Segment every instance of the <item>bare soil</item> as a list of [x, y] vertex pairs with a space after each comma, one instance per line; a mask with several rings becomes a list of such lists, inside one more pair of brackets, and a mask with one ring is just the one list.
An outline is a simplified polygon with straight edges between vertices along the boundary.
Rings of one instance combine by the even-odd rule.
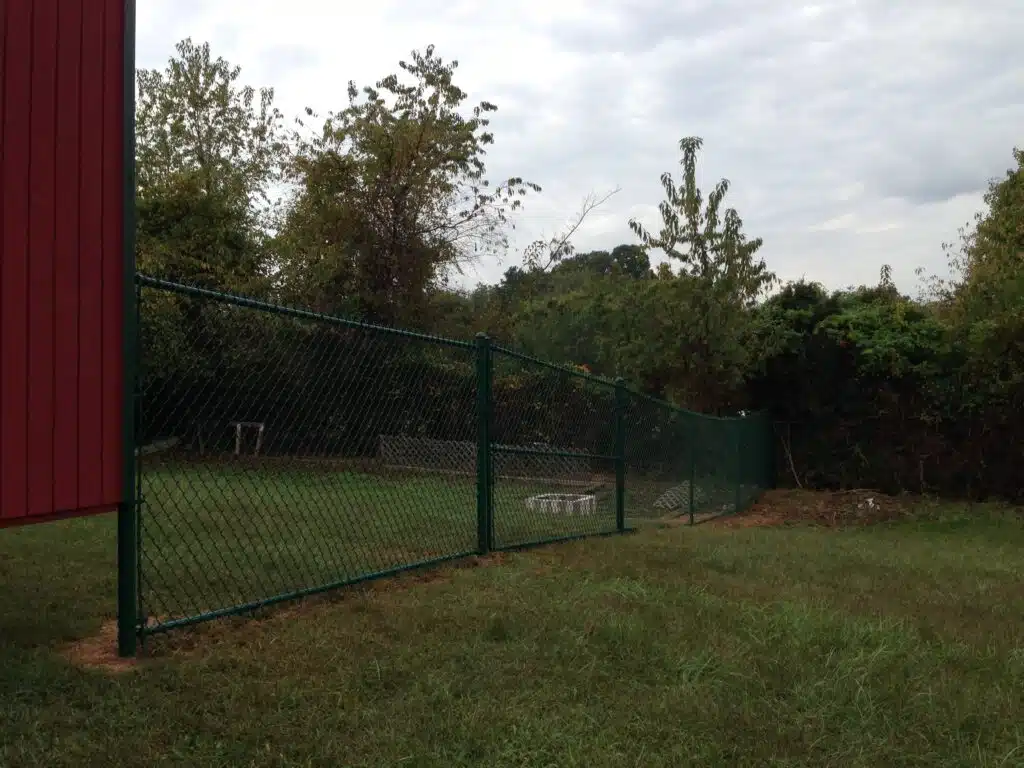
[[63, 655], [69, 662], [78, 667], [97, 671], [113, 675], [126, 673], [138, 668], [141, 660], [137, 658], [123, 658], [117, 655], [117, 624], [115, 620], [105, 621], [97, 633], [69, 644], [62, 649]]
[[713, 520], [711, 524], [733, 528], [795, 524], [809, 524], [832, 527], [875, 524], [906, 517], [913, 507], [920, 503], [919, 499], [888, 496], [868, 489], [831, 492], [807, 491], [796, 489], [767, 490], [756, 503], [739, 514], [726, 516]]

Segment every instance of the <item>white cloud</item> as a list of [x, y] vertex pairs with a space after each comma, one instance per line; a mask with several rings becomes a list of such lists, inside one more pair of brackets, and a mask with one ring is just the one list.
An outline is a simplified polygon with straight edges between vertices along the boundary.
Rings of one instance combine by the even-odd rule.
[[[683, 4], [659, 0], [525, 0], [512, 4], [397, 2], [341, 4], [317, 0], [251, 0], [245, 4], [154, 0], [139, 5], [139, 66], [162, 67], [182, 36], [212, 43], [214, 53], [242, 66], [246, 82], [276, 87], [279, 108], [293, 116], [308, 105], [323, 112], [343, 105], [348, 79], [368, 84], [393, 71], [410, 50], [434, 43], [440, 56], [460, 60], [459, 83], [475, 98], [498, 103], [489, 167], [495, 178], [518, 174], [545, 187], [520, 216], [513, 240], [519, 249], [536, 236], [550, 235], [576, 210], [587, 192], [623, 188], [587, 225], [576, 240], [579, 248], [606, 248], [634, 240], [625, 222], [634, 215], [656, 228], [660, 172], [676, 168], [678, 139], [688, 134], [705, 137], [700, 179], [708, 187], [724, 175], [733, 183], [728, 201], [739, 210], [750, 236], [764, 237], [763, 256], [784, 279], [803, 275], [836, 286], [875, 281], [882, 263], [891, 263], [897, 282], [910, 291], [918, 265], [934, 271], [945, 268], [940, 246], [979, 208], [986, 181], [1008, 168], [1024, 117], [1024, 60], [1018, 55], [1024, 24], [1018, 1], [895, 3], [878, 0], [827, 0], [811, 5], [783, 0], [705, 0]], [[513, 250], [502, 264], [481, 263], [472, 278], [494, 280], [520, 256]]]

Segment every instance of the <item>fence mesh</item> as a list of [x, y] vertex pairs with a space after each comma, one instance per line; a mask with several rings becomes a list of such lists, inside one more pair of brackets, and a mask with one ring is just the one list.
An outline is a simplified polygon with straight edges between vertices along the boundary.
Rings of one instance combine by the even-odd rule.
[[694, 518], [741, 508], [769, 483], [764, 419], [713, 419], [685, 412], [604, 381], [490, 345], [488, 341], [462, 342], [361, 325], [140, 277], [139, 408], [136, 441], [139, 489], [139, 630], [145, 634], [416, 566], [485, 551], [623, 530], [623, 511], [631, 520], [693, 513]]
[[615, 386], [561, 367], [554, 366], [497, 346], [492, 356], [491, 395], [494, 535], [497, 547], [616, 531], [614, 443], [615, 431]]
[[625, 448], [627, 507], [629, 516], [634, 519], [675, 517], [682, 514], [697, 522], [742, 510], [771, 484], [771, 424], [766, 415], [756, 414], [743, 418], [719, 418], [680, 410], [666, 403], [631, 392], [625, 418]]
[[141, 290], [142, 381], [139, 433], [142, 493], [140, 579], [143, 615], [151, 627], [363, 577], [414, 563], [470, 553], [477, 548], [475, 473], [453, 454], [448, 464], [394, 449], [403, 440], [459, 444], [476, 439], [475, 350], [471, 344], [460, 345], [278, 313], [160, 287]]

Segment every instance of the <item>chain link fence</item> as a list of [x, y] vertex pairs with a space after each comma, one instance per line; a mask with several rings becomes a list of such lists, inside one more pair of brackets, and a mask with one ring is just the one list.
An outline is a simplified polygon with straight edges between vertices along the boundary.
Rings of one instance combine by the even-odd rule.
[[138, 498], [138, 596], [136, 625], [142, 635], [236, 613], [406, 569], [492, 551], [592, 535], [621, 532], [644, 519], [688, 515], [692, 521], [742, 508], [770, 483], [770, 424], [762, 417], [713, 420], [629, 391], [626, 387], [492, 345], [485, 337], [468, 342], [375, 327], [139, 276], [139, 347], [136, 443]]
[[625, 418], [625, 448], [627, 508], [631, 519], [661, 519], [686, 515], [692, 524], [739, 511], [754, 501], [761, 491], [774, 485], [773, 468], [772, 424], [767, 414], [759, 413], [741, 418], [720, 418], [681, 410], [667, 403], [631, 392]]
[[494, 537], [497, 546], [513, 546], [617, 531], [623, 529], [617, 516], [615, 435], [616, 421], [616, 385], [497, 346], [492, 351], [490, 396]]

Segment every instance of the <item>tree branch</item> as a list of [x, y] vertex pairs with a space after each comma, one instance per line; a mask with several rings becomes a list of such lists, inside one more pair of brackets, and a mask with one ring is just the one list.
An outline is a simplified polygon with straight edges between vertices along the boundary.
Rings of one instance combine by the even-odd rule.
[[539, 239], [530, 244], [526, 249], [524, 255], [524, 262], [528, 267], [541, 271], [546, 271], [566, 257], [572, 254], [573, 250], [571, 239], [581, 227], [591, 213], [603, 205], [612, 197], [622, 190], [620, 186], [601, 196], [592, 192], [585, 197], [580, 209], [566, 230], [547, 241]]

